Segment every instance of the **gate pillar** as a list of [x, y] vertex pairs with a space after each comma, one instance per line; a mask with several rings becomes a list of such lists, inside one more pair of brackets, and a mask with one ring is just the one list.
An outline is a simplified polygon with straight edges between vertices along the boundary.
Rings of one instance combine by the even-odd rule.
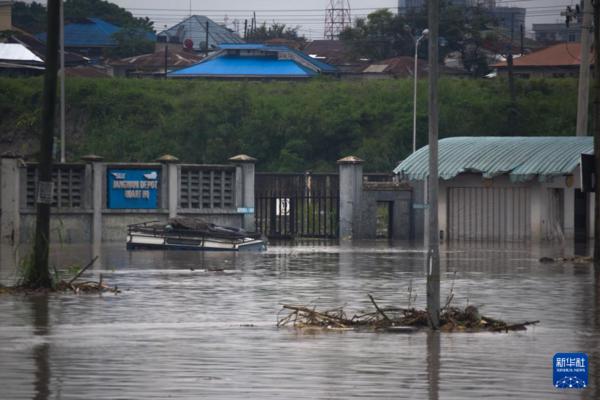
[[243, 222], [242, 227], [247, 231], [252, 232], [256, 231], [255, 211], [255, 167], [256, 159], [245, 154], [241, 154], [230, 158], [229, 160], [237, 166], [236, 175], [241, 173], [241, 177], [236, 177], [236, 181], [241, 181], [241, 193], [237, 189], [235, 195], [237, 200], [236, 202], [239, 206], [238, 210], [243, 213]]
[[362, 194], [363, 172], [363, 160], [355, 156], [348, 156], [337, 161], [339, 172], [339, 181], [340, 187], [339, 194], [340, 198], [339, 217], [339, 237], [343, 239], [349, 239], [359, 236], [360, 218], [361, 210], [360, 205]]

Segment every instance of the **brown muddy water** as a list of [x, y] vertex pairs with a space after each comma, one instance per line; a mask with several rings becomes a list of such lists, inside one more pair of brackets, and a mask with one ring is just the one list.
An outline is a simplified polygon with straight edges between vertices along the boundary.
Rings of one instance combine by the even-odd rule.
[[[349, 398], [408, 399], [523, 398], [534, 399], [599, 399], [600, 395], [600, 276], [590, 265], [539, 264], [540, 255], [555, 255], [568, 250], [514, 245], [508, 247], [474, 246], [447, 246], [442, 248], [442, 299], [454, 283], [455, 305], [476, 304], [488, 316], [514, 321], [541, 320], [541, 324], [526, 331], [509, 333], [449, 333], [383, 334], [361, 332], [309, 333], [274, 327], [281, 303], [313, 304], [322, 307], [343, 306], [350, 310], [371, 309], [366, 293], [372, 293], [382, 305], [406, 306], [411, 280], [417, 306], [424, 307], [425, 293], [422, 250], [402, 243], [375, 242], [347, 245], [311, 243], [272, 245], [266, 253], [214, 253], [143, 251], [127, 252], [122, 244], [97, 246], [101, 260], [86, 276], [103, 278], [123, 290], [120, 294], [88, 295], [56, 294], [48, 296], [0, 295], [0, 399], [345, 399]], [[555, 352], [587, 352], [590, 360], [590, 387], [583, 390], [557, 390], [552, 386], [552, 358]], [[85, 264], [92, 257], [92, 247], [64, 245], [51, 250], [55, 265]], [[1, 247], [0, 281], [6, 284], [15, 280], [14, 249]]]

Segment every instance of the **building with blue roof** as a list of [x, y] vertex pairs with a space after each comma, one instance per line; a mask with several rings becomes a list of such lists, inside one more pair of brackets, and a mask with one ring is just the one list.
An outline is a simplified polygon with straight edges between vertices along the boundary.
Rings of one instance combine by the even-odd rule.
[[206, 16], [198, 15], [192, 15], [173, 26], [157, 34], [158, 41], [172, 43], [179, 43], [184, 44], [186, 40], [190, 41], [191, 48], [197, 51], [209, 50], [213, 50], [224, 43], [245, 43], [238, 34], [223, 26], [218, 24]]
[[[82, 18], [65, 25], [64, 32], [65, 48], [72, 51], [92, 57], [101, 56], [104, 49], [114, 47], [117, 45], [113, 35], [122, 29], [122, 28], [98, 18]], [[46, 33], [41, 33], [35, 36], [41, 41], [45, 43], [47, 35]], [[147, 35], [148, 40], [155, 41], [157, 37], [152, 33], [148, 32]]]
[[[587, 175], [582, 176], [581, 162], [583, 155], [593, 153], [593, 137], [554, 137], [452, 137], [439, 140], [439, 204], [438, 212], [440, 233], [445, 239], [519, 242], [531, 240], [558, 240], [593, 237], [593, 195], [582, 190], [582, 183]], [[410, 182], [417, 187], [427, 179], [429, 173], [428, 160], [429, 149], [426, 145], [401, 162], [393, 171], [402, 179]], [[415, 210], [415, 221], [420, 225], [424, 223], [422, 210]], [[417, 199], [417, 203], [427, 203], [422, 199]]]
[[227, 43], [229, 44], [221, 44], [216, 52], [194, 65], [168, 74], [172, 78], [206, 78], [229, 79], [305, 79], [324, 74], [337, 74], [335, 67], [314, 59], [301, 52], [286, 46], [261, 44]]

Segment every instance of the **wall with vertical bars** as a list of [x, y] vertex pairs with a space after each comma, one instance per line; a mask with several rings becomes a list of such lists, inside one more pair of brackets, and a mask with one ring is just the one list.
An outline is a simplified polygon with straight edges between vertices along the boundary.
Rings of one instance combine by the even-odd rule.
[[[81, 209], [85, 208], [83, 192], [85, 181], [85, 164], [62, 164], [54, 166], [52, 176], [54, 188], [52, 207], [64, 209]], [[36, 191], [38, 180], [38, 164], [30, 164], [26, 167], [25, 208], [35, 208], [36, 204]]]
[[179, 180], [179, 208], [189, 210], [214, 209], [222, 209], [233, 208], [235, 205], [235, 167], [220, 166], [182, 165], [180, 169]]

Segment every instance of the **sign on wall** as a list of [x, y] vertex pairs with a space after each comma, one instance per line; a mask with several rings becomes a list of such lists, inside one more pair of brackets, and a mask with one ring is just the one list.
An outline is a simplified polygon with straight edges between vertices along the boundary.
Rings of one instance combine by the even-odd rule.
[[158, 185], [160, 174], [158, 169], [107, 169], [108, 209], [152, 209], [158, 207]]

